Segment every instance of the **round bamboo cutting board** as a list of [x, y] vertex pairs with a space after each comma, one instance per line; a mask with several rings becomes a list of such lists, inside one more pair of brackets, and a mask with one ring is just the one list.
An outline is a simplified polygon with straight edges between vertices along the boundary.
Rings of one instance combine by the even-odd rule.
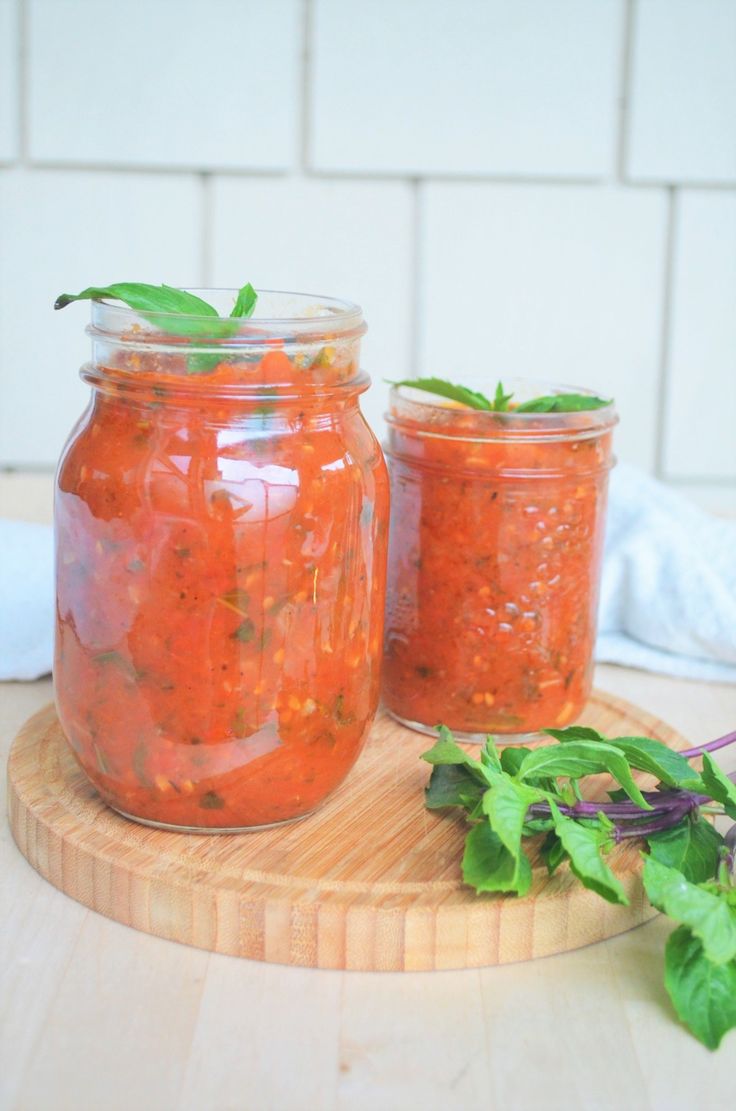
[[[552, 879], [535, 863], [533, 891], [524, 899], [476, 894], [461, 883], [460, 864], [466, 825], [460, 816], [426, 811], [422, 793], [431, 769], [419, 757], [432, 740], [401, 727], [386, 716], [378, 717], [363, 754], [346, 782], [318, 812], [298, 823], [247, 834], [203, 836], [167, 833], [120, 818], [100, 801], [69, 750], [52, 706], [31, 717], [14, 742], [8, 769], [10, 826], [19, 849], [42, 876], [81, 903], [120, 922], [155, 935], [213, 951], [271, 962], [325, 968], [398, 971], [466, 968], [525, 960], [570, 950], [618, 934], [655, 916], [641, 890], [639, 846], [628, 842], [608, 858], [630, 897], [630, 907], [614, 906], [582, 888], [564, 865]], [[662, 722], [620, 699], [595, 691], [581, 721], [609, 735], [650, 735], [676, 749], [686, 747], [686, 740]], [[598, 777], [599, 798], [605, 793], [605, 777]]]

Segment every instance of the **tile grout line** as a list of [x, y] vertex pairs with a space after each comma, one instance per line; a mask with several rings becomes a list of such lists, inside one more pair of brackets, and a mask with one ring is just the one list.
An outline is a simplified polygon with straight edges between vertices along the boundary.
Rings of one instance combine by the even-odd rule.
[[[557, 177], [521, 175], [479, 175], [467, 173], [441, 173], [346, 171], [317, 170], [306, 168], [302, 172], [307, 178], [332, 182], [355, 181], [380, 182], [411, 185], [415, 183], [461, 185], [513, 186], [535, 188], [583, 188], [598, 189], [610, 186], [635, 192], [640, 191], [670, 189], [725, 193], [736, 193], [736, 183], [692, 180], [661, 180], [641, 181], [604, 178]], [[263, 179], [286, 180], [299, 174], [281, 168], [249, 167], [237, 168], [222, 166], [133, 164], [39, 158], [28, 164], [30, 169], [63, 172], [96, 172], [100, 173], [175, 176], [197, 175], [218, 176], [248, 180], [252, 178]], [[18, 159], [9, 166], [24, 160]]]
[[623, 15], [619, 78], [618, 107], [618, 130], [616, 156], [616, 175], [619, 182], [626, 183], [626, 173], [629, 143], [630, 88], [635, 44], [635, 8], [636, 0], [625, 0]]
[[422, 235], [423, 229], [423, 192], [421, 179], [415, 177], [410, 184], [412, 196], [411, 231], [410, 229], [411, 245], [409, 267], [409, 279], [410, 283], [409, 298], [409, 377], [419, 377], [419, 347], [421, 316]]
[[309, 174], [309, 159], [311, 140], [311, 101], [312, 83], [311, 62], [314, 16], [312, 0], [302, 0], [300, 68], [300, 78], [298, 82], [298, 93], [301, 101], [298, 106], [299, 148], [299, 171], [303, 174]]
[[671, 343], [671, 331], [673, 319], [673, 291], [678, 209], [678, 191], [670, 186], [667, 193], [668, 210], [665, 237], [664, 267], [662, 296], [659, 363], [657, 381], [657, 397], [654, 475], [661, 479], [665, 478], [666, 435], [669, 395], [669, 367]]
[[212, 283], [212, 274], [213, 270], [212, 261], [213, 203], [212, 174], [208, 172], [203, 172], [199, 175], [200, 185], [200, 216], [201, 220], [200, 233], [200, 254], [199, 263], [201, 284], [203, 288], [209, 288]]
[[18, 67], [17, 78], [17, 91], [18, 97], [17, 114], [19, 164], [24, 167], [28, 160], [29, 137], [28, 133], [29, 53], [29, 17], [27, 0], [16, 0], [17, 42], [18, 51], [17, 58]]

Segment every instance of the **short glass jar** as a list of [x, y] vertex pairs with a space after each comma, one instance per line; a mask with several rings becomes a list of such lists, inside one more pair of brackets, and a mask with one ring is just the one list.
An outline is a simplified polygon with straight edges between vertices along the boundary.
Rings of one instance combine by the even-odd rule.
[[[116, 303], [92, 303], [93, 359], [81, 372], [92, 388], [92, 400], [64, 449], [58, 471], [55, 507], [57, 563], [56, 701], [64, 733], [87, 775], [107, 803], [126, 817], [175, 830], [234, 831], [287, 821], [311, 812], [342, 782], [360, 752], [377, 706], [385, 593], [388, 481], [381, 449], [360, 412], [358, 398], [370, 382], [357, 363], [364, 322], [358, 306], [309, 296], [261, 292], [255, 317], [228, 327], [225, 339], [207, 332], [213, 318], [192, 318], [196, 340], [168, 332], [165, 313], [151, 320]], [[236, 291], [198, 291], [226, 317]]]
[[[398, 721], [429, 733], [443, 723], [464, 740], [483, 740], [487, 734], [526, 735], [543, 728], [569, 725], [581, 713], [591, 688], [608, 473], [612, 465], [612, 430], [617, 419], [613, 405], [572, 413], [487, 412], [456, 407], [407, 386], [390, 392], [388, 452], [392, 492], [383, 689], [385, 706]], [[511, 380], [506, 385], [519, 403], [542, 394], [568, 392], [568, 387]]]

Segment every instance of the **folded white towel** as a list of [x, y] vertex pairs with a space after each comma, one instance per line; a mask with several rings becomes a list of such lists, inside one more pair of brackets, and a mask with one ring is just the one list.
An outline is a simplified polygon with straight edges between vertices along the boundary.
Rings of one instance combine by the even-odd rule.
[[[720, 519], [703, 511], [677, 492], [633, 468], [621, 464], [612, 473], [596, 659], [683, 677], [736, 682], [736, 520]], [[0, 519], [0, 679], [34, 679], [51, 670], [53, 630], [53, 544], [51, 527]]]
[[52, 529], [48, 526], [11, 520], [0, 520], [0, 680], [15, 679], [26, 680], [38, 678], [51, 670], [53, 651], [54, 583]]
[[612, 471], [596, 659], [683, 677], [727, 681], [736, 681], [736, 520], [719, 518], [700, 509], [680, 493], [632, 467], [621, 465]]

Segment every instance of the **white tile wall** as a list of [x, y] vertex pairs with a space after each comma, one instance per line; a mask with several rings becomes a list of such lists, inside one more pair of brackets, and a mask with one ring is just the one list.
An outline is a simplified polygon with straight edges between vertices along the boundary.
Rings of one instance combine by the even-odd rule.
[[694, 191], [682, 194], [675, 250], [672, 301], [672, 332], [665, 446], [665, 470], [670, 476], [721, 477], [736, 480], [736, 196]]
[[337, 295], [361, 304], [370, 329], [363, 342], [363, 364], [373, 377], [373, 386], [361, 401], [370, 422], [379, 427], [387, 392], [383, 379], [408, 375], [410, 359], [412, 236], [412, 189], [407, 183], [276, 179], [251, 181], [222, 178], [213, 185], [212, 280], [215, 285], [240, 285], [249, 280], [262, 287]]
[[728, 182], [736, 185], [736, 3], [732, 0], [638, 0], [635, 10], [631, 88], [631, 116], [628, 170], [632, 179], [644, 181]]
[[593, 387], [604, 395], [614, 395], [622, 418], [616, 443], [621, 456], [650, 468], [654, 460], [660, 325], [659, 305], [663, 280], [665, 200], [659, 193], [601, 189], [586, 186], [524, 187], [464, 183], [427, 185], [424, 198], [420, 354], [421, 373], [481, 382], [491, 391], [500, 377], [521, 376]]
[[602, 177], [612, 168], [615, 148], [615, 118], [622, 10], [620, 0], [476, 0], [373, 0], [369, 3], [316, 0], [314, 48], [311, 162], [317, 169], [419, 174], [480, 174]]
[[297, 0], [212, 0], [202, 4], [179, 0], [28, 0], [30, 33], [30, 152], [33, 160], [122, 166], [251, 168], [282, 169], [292, 165], [296, 154], [297, 89], [300, 78], [301, 7]]
[[16, 0], [0, 0], [0, 162], [10, 161], [18, 155], [18, 67], [19, 55], [17, 18], [18, 10]]
[[[359, 300], [369, 322], [363, 361], [375, 380], [363, 407], [379, 433], [386, 392], [380, 380], [413, 371], [494, 378], [515, 373], [555, 376], [615, 393], [622, 411], [618, 454], [666, 475], [709, 505], [732, 507], [736, 494], [734, 351], [736, 155], [736, 0], [307, 0], [50, 0], [0, 0], [0, 465], [50, 466], [84, 398], [75, 374], [87, 351], [83, 305], [54, 315], [50, 304], [59, 289], [128, 277], [154, 281], [240, 283], [295, 287]], [[701, 387], [718, 403], [701, 405]]]
[[200, 200], [196, 181], [190, 177], [16, 170], [0, 172], [0, 225], [4, 229], [0, 257], [0, 464], [54, 464], [70, 428], [86, 404], [87, 390], [78, 379], [78, 368], [89, 356], [89, 341], [84, 332], [90, 308], [84, 302], [55, 313], [51, 307], [59, 292], [75, 292], [88, 285], [133, 280], [189, 285], [199, 283]]

